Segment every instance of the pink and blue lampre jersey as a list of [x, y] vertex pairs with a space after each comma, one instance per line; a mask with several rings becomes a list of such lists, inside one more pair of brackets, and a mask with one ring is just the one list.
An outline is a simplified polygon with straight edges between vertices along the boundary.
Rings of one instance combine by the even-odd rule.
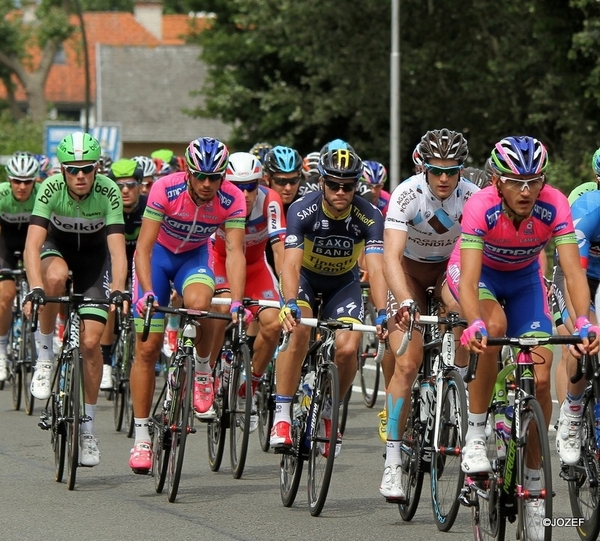
[[188, 193], [185, 172], [179, 172], [162, 177], [153, 184], [149, 195], [144, 217], [162, 223], [156, 242], [175, 254], [187, 252], [206, 244], [222, 223], [225, 228], [245, 228], [246, 203], [243, 194], [230, 182], [224, 181], [212, 200], [200, 206], [196, 205]]
[[530, 216], [521, 222], [518, 230], [504, 211], [501, 199], [495, 186], [488, 187], [473, 195], [464, 207], [460, 245], [455, 246], [455, 253], [459, 248], [474, 248], [483, 250], [483, 264], [499, 271], [515, 271], [526, 267], [536, 261], [550, 238], [555, 238], [556, 245], [571, 243], [576, 244], [576, 240], [568, 200], [560, 191], [546, 184], [540, 193]]
[[378, 198], [374, 203], [375, 205], [380, 211], [384, 217], [386, 216], [389, 206], [391, 195], [390, 193], [382, 189]]

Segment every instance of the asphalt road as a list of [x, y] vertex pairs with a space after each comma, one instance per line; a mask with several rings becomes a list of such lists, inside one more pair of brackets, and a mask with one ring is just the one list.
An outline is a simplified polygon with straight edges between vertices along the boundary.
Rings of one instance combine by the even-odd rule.
[[[241, 540], [386, 540], [396, 538], [419, 540], [462, 540], [472, 538], [470, 511], [462, 507], [451, 533], [439, 533], [433, 522], [427, 475], [418, 511], [411, 522], [403, 522], [395, 505], [387, 504], [378, 492], [383, 466], [383, 446], [377, 435], [377, 414], [383, 402], [381, 397], [372, 411], [363, 406], [359, 388], [355, 386], [341, 455], [336, 459], [332, 483], [322, 515], [316, 519], [309, 515], [304, 477], [294, 506], [286, 509], [281, 504], [278, 481], [278, 457], [260, 450], [257, 433], [251, 436], [249, 457], [243, 477], [239, 481], [232, 478], [227, 453], [220, 471], [214, 474], [208, 467], [204, 425], [188, 439], [184, 469], [178, 497], [174, 504], [169, 503], [166, 494], [155, 493], [153, 478], [132, 474], [127, 463], [132, 440], [113, 430], [112, 403], [100, 396], [95, 432], [100, 441], [101, 464], [95, 468], [78, 470], [76, 489], [68, 492], [65, 483], [56, 483], [49, 434], [38, 429], [39, 403], [32, 417], [13, 411], [8, 385], [0, 394], [0, 537], [4, 541], [85, 539], [90, 540]], [[553, 452], [555, 500], [554, 517], [571, 517], [566, 483], [558, 478], [558, 459]], [[563, 527], [554, 529], [553, 539], [570, 541], [578, 538], [575, 529]], [[506, 539], [515, 539], [515, 527], [509, 524]], [[553, 431], [549, 443], [554, 446]]]

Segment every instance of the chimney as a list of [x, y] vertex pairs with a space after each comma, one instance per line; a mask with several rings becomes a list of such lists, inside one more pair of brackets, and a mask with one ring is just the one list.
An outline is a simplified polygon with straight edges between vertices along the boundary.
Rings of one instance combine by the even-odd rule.
[[163, 4], [162, 0], [134, 0], [134, 14], [135, 20], [145, 28], [160, 41], [162, 41], [162, 12]]

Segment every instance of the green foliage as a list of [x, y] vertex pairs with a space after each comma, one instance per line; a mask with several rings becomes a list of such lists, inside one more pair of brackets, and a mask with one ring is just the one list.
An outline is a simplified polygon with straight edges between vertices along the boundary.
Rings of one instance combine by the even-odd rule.
[[16, 121], [12, 118], [8, 112], [4, 111], [0, 113], [0, 155], [6, 155], [11, 154], [18, 150], [26, 150], [33, 153], [41, 153], [43, 144], [43, 123], [34, 122], [30, 119], [26, 118]]

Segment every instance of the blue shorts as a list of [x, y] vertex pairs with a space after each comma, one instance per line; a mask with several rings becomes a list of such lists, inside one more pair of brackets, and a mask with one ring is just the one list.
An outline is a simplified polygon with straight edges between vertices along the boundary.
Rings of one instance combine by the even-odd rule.
[[[152, 290], [156, 296], [156, 300], [160, 306], [168, 306], [171, 294], [172, 284], [177, 293], [182, 296], [184, 288], [191, 283], [201, 283], [206, 285], [214, 291], [215, 278], [211, 266], [212, 252], [208, 244], [193, 250], [179, 254], [174, 254], [161, 245], [157, 243], [153, 246], [151, 261]], [[143, 294], [136, 275], [134, 264], [133, 300], [134, 314], [136, 329], [141, 332], [142, 321], [135, 307], [135, 303]], [[164, 313], [153, 314], [150, 332], [162, 332], [164, 328]]]
[[[512, 271], [499, 271], [483, 265], [479, 285], [479, 300], [494, 299], [503, 306], [507, 321], [507, 336], [515, 337], [533, 333], [552, 335], [552, 321], [548, 304], [546, 289], [540, 267], [537, 262], [523, 269]], [[459, 301], [458, 292], [459, 269], [457, 265], [451, 265], [448, 270], [447, 277], [450, 290], [455, 299]]]

